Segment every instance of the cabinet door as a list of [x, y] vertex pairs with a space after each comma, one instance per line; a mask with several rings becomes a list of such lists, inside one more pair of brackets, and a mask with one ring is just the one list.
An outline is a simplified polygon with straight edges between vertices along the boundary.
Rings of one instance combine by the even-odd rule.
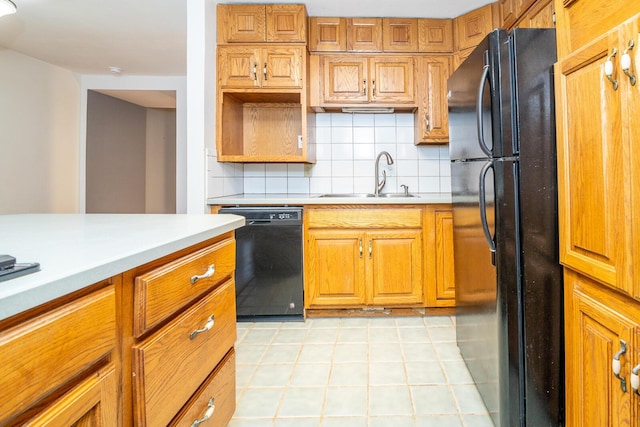
[[418, 52], [418, 20], [406, 18], [383, 18], [383, 51], [388, 52]]
[[415, 103], [414, 86], [414, 61], [412, 57], [376, 57], [370, 59], [370, 68], [369, 75], [371, 76], [370, 93], [370, 100], [377, 103]]
[[[632, 86], [626, 75], [620, 77], [626, 81], [625, 87], [625, 98], [626, 104], [623, 104], [622, 110], [628, 113], [626, 117], [628, 121], [626, 125], [623, 124], [623, 129], [628, 132], [627, 136], [629, 143], [630, 175], [624, 180], [631, 185], [632, 202], [630, 210], [633, 223], [633, 233], [635, 237], [633, 241], [633, 274], [635, 286], [634, 297], [640, 301], [640, 214], [640, 173], [640, 127], [637, 122], [640, 117], [640, 81]], [[640, 19], [634, 19], [625, 29], [620, 38], [620, 44], [621, 48], [627, 47], [632, 39], [636, 46], [628, 52], [633, 60], [629, 72], [640, 80]]]
[[555, 28], [554, 15], [554, 5], [553, 1], [549, 0], [547, 1], [540, 1], [532, 7], [522, 21], [518, 25], [519, 28]]
[[305, 275], [306, 279], [305, 300], [305, 308], [312, 308], [320, 306], [362, 306], [365, 302], [365, 286], [364, 247], [363, 234], [347, 230], [309, 230], [308, 235], [308, 242]]
[[[617, 426], [630, 425], [632, 412], [631, 401], [632, 392], [629, 384], [630, 370], [633, 366], [631, 359], [633, 353], [634, 327], [632, 322], [585, 293], [582, 288], [589, 287], [589, 280], [565, 269], [565, 321], [566, 343], [565, 347], [567, 418], [567, 427], [590, 426]], [[621, 348], [621, 340], [626, 343], [627, 351], [619, 357], [621, 368], [619, 375], [625, 378], [627, 391], [622, 390], [621, 381], [612, 373], [612, 361], [615, 355]]]
[[448, 53], [453, 52], [453, 21], [450, 19], [431, 19], [426, 18], [418, 20], [418, 30], [419, 52], [439, 52]]
[[326, 56], [322, 59], [323, 63], [323, 97], [325, 102], [356, 103], [366, 102], [368, 100], [367, 83], [369, 85], [367, 71], [367, 58], [347, 56], [344, 56]]
[[474, 47], [492, 30], [493, 26], [491, 5], [487, 5], [459, 17], [455, 18], [455, 24], [458, 45], [457, 46], [458, 50]]
[[[629, 261], [631, 254], [630, 215], [625, 215], [629, 173], [624, 149], [621, 121], [621, 89], [616, 90], [604, 74], [603, 64], [613, 47], [617, 46], [617, 32], [613, 32], [556, 64], [556, 98], [559, 198], [560, 259], [563, 264], [624, 292], [630, 294]], [[613, 78], [619, 80], [623, 77], [616, 66]]]
[[436, 211], [435, 215], [436, 227], [436, 283], [435, 285], [437, 306], [451, 306], [455, 305], [455, 286], [454, 263], [453, 236], [453, 218], [451, 210], [445, 211]]
[[262, 70], [260, 65], [260, 50], [250, 47], [222, 46], [218, 46], [218, 66], [217, 71], [219, 82], [221, 88], [251, 88], [260, 87], [260, 74]]
[[306, 42], [307, 38], [306, 25], [306, 10], [304, 5], [292, 4], [268, 4], [266, 7], [266, 42]]
[[64, 395], [34, 418], [21, 425], [26, 426], [66, 426], [89, 427], [109, 427], [118, 425], [118, 381], [112, 364], [89, 377]]
[[499, 6], [500, 10], [501, 28], [510, 28], [514, 24], [518, 17], [516, 7], [516, 0], [500, 0]]
[[218, 43], [236, 42], [243, 43], [265, 42], [266, 17], [264, 5], [248, 5], [250, 4], [225, 5], [219, 4], [217, 9], [218, 35]]
[[345, 18], [317, 17], [313, 17], [309, 19], [310, 30], [309, 28], [309, 51], [346, 51], [346, 22]]
[[270, 47], [261, 49], [262, 57], [262, 87], [287, 87], [298, 88], [302, 87], [302, 57], [304, 48], [278, 47]]
[[366, 247], [367, 267], [366, 271], [370, 294], [368, 300], [375, 305], [420, 304], [423, 300], [423, 293], [422, 278], [423, 274], [422, 263], [422, 247], [421, 230], [381, 230], [365, 233]]
[[516, 6], [516, 11], [515, 9], [516, 16], [522, 16], [533, 4], [537, 0], [515, 0]]
[[349, 18], [347, 21], [347, 50], [353, 52], [382, 52], [382, 18]]
[[419, 108], [416, 113], [416, 144], [425, 143], [445, 143], [449, 141], [448, 122], [447, 81], [450, 74], [450, 61], [448, 57], [438, 56], [440, 57], [423, 57], [418, 59], [417, 75], [419, 79], [417, 96]]

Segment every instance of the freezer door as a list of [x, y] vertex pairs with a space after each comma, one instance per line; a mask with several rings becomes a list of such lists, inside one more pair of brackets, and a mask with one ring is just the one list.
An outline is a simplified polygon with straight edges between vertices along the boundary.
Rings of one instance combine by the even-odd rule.
[[[497, 274], [493, 262], [493, 255], [486, 236], [485, 227], [492, 238], [495, 232], [495, 219], [494, 176], [492, 168], [486, 168], [492, 164], [486, 161], [452, 162], [452, 190], [456, 291], [456, 322], [457, 344], [489, 411], [494, 419], [499, 413], [499, 373], [497, 291]], [[487, 222], [484, 227], [481, 221], [479, 183], [482, 174], [484, 182], [484, 206]]]

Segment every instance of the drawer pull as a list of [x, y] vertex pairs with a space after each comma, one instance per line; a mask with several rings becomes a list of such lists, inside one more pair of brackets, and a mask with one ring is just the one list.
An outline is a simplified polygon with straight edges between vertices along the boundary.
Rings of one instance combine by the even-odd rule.
[[214, 314], [210, 315], [207, 321], [207, 322], [203, 328], [194, 330], [190, 334], [190, 338], [191, 340], [195, 339], [195, 337], [201, 333], [203, 333], [209, 331], [214, 325]]
[[205, 422], [209, 420], [213, 414], [215, 409], [214, 403], [214, 399], [215, 398], [211, 397], [208, 403], [208, 408], [204, 415], [201, 419], [195, 420], [191, 426], [192, 427], [196, 427]]
[[195, 275], [190, 278], [191, 284], [195, 284], [198, 280], [212, 277], [214, 275], [215, 271], [215, 265], [211, 264], [203, 275]]
[[622, 391], [626, 393], [627, 391], [626, 381], [625, 377], [621, 376], [620, 377], [621, 367], [620, 357], [627, 352], [627, 346], [625, 340], [620, 340], [620, 348], [618, 352], [613, 356], [612, 365], [612, 370], [614, 375], [620, 382], [620, 386]]

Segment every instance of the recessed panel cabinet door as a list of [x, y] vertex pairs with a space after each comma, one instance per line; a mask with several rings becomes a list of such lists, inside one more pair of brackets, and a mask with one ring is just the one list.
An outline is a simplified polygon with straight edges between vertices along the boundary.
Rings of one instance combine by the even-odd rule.
[[[631, 255], [631, 215], [625, 215], [630, 189], [629, 160], [625, 151], [621, 109], [622, 80], [624, 76], [616, 65], [612, 79], [619, 82], [618, 89], [604, 74], [604, 65], [613, 48], [617, 46], [617, 32], [611, 32], [609, 36], [599, 39], [576, 54], [571, 55], [556, 64], [556, 99], [559, 196], [560, 259], [563, 264], [594, 278], [609, 286], [630, 294], [631, 286], [629, 259]], [[613, 57], [614, 63], [619, 64], [618, 59]]]
[[365, 237], [366, 241], [365, 253], [367, 258], [367, 281], [370, 285], [371, 293], [369, 297], [370, 302], [376, 305], [393, 304], [415, 304], [423, 302], [422, 287], [422, 242], [420, 230], [383, 230], [374, 232], [367, 232]]
[[222, 46], [218, 48], [218, 77], [221, 87], [246, 88], [260, 87], [259, 72], [260, 50], [249, 47], [230, 47]]
[[372, 83], [368, 81], [367, 70], [367, 59], [362, 57], [340, 56], [326, 56], [323, 58], [324, 88], [324, 102], [353, 102], [357, 103], [366, 102], [368, 99], [367, 85]]
[[260, 71], [262, 80], [262, 87], [289, 87], [298, 88], [302, 87], [302, 48], [277, 48], [271, 47], [262, 49], [262, 58]]
[[362, 234], [357, 232], [333, 230], [310, 230], [308, 244], [309, 248], [305, 273], [310, 295], [305, 295], [305, 308], [312, 308], [318, 306], [359, 306], [365, 304], [365, 270], [364, 245]]
[[[634, 350], [634, 323], [584, 292], [582, 287], [589, 287], [588, 280], [565, 268], [565, 304], [566, 340], [565, 349], [566, 365], [567, 427], [590, 426], [630, 426], [632, 417], [632, 393], [630, 382], [630, 371], [637, 361], [632, 361]], [[619, 376], [624, 379], [624, 391], [623, 381], [615, 376], [612, 370], [612, 363], [617, 354], [620, 364]]]
[[224, 5], [220, 4], [218, 7], [219, 23], [224, 23], [224, 25], [218, 25], [218, 43], [229, 42], [239, 42], [244, 43], [265, 42], [266, 17], [264, 5], [251, 5], [247, 4], [237, 5]]
[[415, 99], [414, 92], [414, 80], [413, 76], [414, 60], [410, 57], [377, 57], [370, 59], [371, 91], [371, 101], [379, 103], [413, 103]]

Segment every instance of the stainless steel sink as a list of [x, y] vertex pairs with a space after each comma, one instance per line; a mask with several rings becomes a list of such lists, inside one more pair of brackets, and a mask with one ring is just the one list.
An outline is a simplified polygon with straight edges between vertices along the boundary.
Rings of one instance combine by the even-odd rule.
[[327, 194], [323, 194], [317, 197], [326, 198], [362, 198], [375, 197], [374, 194], [366, 193], [331, 193]]
[[416, 197], [416, 196], [412, 194], [398, 193], [382, 193], [377, 197], [384, 198], [390, 198], [409, 197]]

